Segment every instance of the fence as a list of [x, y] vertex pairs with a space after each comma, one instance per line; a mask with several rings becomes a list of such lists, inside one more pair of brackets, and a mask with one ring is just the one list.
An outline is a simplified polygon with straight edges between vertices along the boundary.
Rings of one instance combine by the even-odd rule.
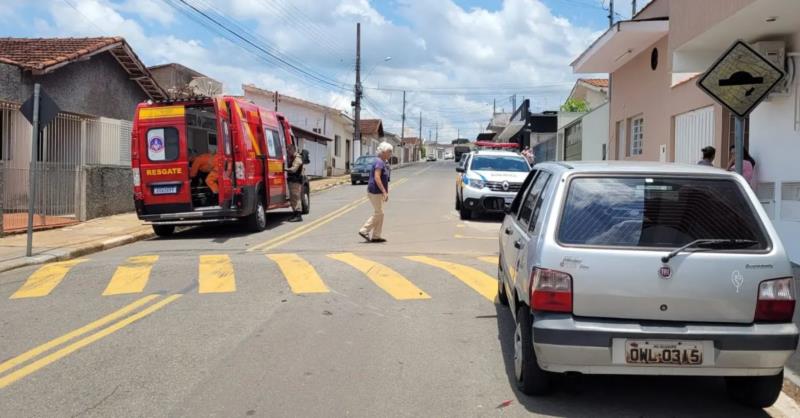
[[81, 181], [80, 171], [82, 166], [98, 164], [116, 166], [130, 166], [130, 141], [132, 126], [131, 122], [104, 118], [97, 118], [61, 113], [42, 131], [37, 142], [37, 161], [31, 164], [31, 126], [18, 110], [19, 105], [0, 101], [0, 157], [2, 161], [2, 195], [0, 200], [2, 213], [2, 232], [11, 232], [25, 228], [27, 224], [27, 213], [30, 173], [34, 171], [36, 182], [35, 209], [35, 227], [55, 226], [77, 222], [79, 217]]

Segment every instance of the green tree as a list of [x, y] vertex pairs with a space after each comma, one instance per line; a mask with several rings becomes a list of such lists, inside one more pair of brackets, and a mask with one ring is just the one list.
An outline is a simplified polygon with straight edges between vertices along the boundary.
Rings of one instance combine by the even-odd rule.
[[559, 108], [563, 112], [587, 112], [590, 110], [588, 104], [583, 100], [576, 99], [570, 98]]

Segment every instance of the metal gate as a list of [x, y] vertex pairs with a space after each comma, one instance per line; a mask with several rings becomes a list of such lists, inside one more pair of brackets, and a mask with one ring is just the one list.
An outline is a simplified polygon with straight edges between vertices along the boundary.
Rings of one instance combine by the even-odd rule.
[[701, 109], [677, 115], [674, 122], [675, 126], [675, 163], [693, 164], [702, 158], [701, 149], [714, 144], [714, 114], [713, 107], [709, 106]]

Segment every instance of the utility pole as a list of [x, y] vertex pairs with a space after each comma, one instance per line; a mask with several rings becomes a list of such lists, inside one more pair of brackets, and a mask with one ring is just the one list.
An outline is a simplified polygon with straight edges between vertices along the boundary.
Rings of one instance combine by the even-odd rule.
[[401, 125], [401, 141], [403, 141], [405, 137], [404, 136], [404, 132], [406, 116], [405, 112], [406, 104], [406, 91], [403, 91], [403, 104], [402, 108]]
[[352, 161], [355, 161], [356, 158], [361, 155], [361, 138], [360, 119], [361, 103], [362, 89], [360, 76], [361, 58], [360, 46], [361, 40], [360, 27], [360, 23], [357, 23], [356, 46], [356, 79], [355, 88], [354, 115], [354, 142], [352, 151], [353, 155]]
[[496, 99], [493, 99], [493, 116], [497, 115], [496, 114]]
[[516, 105], [516, 94], [513, 94], [512, 97], [512, 113], [516, 111], [517, 106]]
[[460, 128], [457, 128], [457, 138], [456, 138], [457, 140], [460, 139]]
[[422, 126], [422, 113], [420, 110], [419, 121], [419, 131], [418, 129], [420, 139], [422, 142], [423, 137]]
[[614, 24], [614, 0], [610, 0], [609, 11], [609, 16], [608, 14], [609, 22], [609, 27], [612, 27]]
[[438, 142], [438, 119], [435, 126], [435, 137], [437, 144]]
[[636, 0], [632, 0], [632, 12], [631, 17], [635, 16], [637, 12], [637, 2]]
[[277, 90], [274, 93], [274, 109], [277, 113], [278, 109], [279, 94]]

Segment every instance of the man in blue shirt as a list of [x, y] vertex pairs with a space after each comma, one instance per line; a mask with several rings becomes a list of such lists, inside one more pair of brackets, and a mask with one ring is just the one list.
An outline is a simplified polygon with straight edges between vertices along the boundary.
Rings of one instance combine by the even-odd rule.
[[381, 243], [387, 241], [381, 236], [384, 217], [383, 208], [384, 203], [388, 201], [388, 189], [390, 178], [390, 166], [388, 162], [391, 157], [393, 149], [392, 145], [386, 142], [382, 142], [377, 149], [378, 156], [370, 170], [367, 192], [369, 200], [374, 208], [374, 213], [361, 228], [358, 234], [368, 242]]

